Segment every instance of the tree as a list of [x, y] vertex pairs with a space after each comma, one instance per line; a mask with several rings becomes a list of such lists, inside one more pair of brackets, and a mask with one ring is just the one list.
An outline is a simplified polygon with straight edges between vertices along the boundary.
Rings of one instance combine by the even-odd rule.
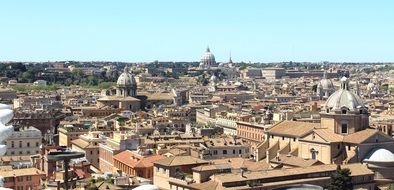
[[331, 190], [351, 190], [353, 189], [353, 185], [350, 177], [351, 173], [349, 169], [348, 168], [342, 169], [341, 168], [339, 164], [334, 174], [331, 177], [330, 183], [328, 185], [328, 189]]
[[23, 80], [26, 81], [30, 82], [31, 78], [32, 80], [33, 74], [29, 71], [25, 71], [27, 72], [23, 72], [22, 77]]

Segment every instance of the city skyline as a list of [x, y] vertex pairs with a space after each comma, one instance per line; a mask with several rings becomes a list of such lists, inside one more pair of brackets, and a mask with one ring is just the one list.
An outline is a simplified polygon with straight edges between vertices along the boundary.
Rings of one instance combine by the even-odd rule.
[[267, 62], [298, 61], [317, 62], [321, 61], [342, 62], [387, 62], [394, 61], [393, 35], [394, 27], [391, 22], [394, 18], [394, 14], [390, 9], [394, 3], [383, 0], [380, 4], [355, 1], [322, 3], [305, 1], [299, 2], [286, 1], [273, 3], [254, 1], [243, 2], [211, 1], [186, 2], [180, 1], [163, 2], [159, 1], [139, 2], [119, 1], [115, 3], [100, 1], [63, 1], [17, 2], [0, 2], [0, 45], [0, 61], [62, 61], [67, 60], [92, 61], [150, 62], [155, 60], [164, 61], [198, 61], [208, 45], [219, 63], [228, 60], [230, 51], [234, 62]]

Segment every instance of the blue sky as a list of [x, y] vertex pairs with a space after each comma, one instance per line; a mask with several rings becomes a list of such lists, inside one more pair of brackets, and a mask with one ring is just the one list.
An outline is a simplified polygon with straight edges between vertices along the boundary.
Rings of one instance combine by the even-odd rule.
[[5, 0], [0, 2], [0, 61], [45, 61], [49, 60], [114, 61], [198, 61], [208, 44], [218, 61], [227, 61], [230, 50], [234, 61], [257, 62], [290, 61], [338, 61], [355, 62], [394, 61], [394, 1], [333, 0], [329, 1], [303, 0], [252, 1], [244, 0], [235, 1], [229, 0], [157, 0], [129, 1], [113, 0], [35, 0]]

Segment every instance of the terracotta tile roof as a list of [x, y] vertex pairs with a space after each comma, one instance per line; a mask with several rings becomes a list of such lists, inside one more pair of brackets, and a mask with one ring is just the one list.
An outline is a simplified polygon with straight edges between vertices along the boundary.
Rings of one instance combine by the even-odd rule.
[[45, 172], [39, 170], [35, 168], [25, 168], [21, 169], [5, 170], [0, 171], [2, 177], [6, 177], [23, 176], [27, 176], [40, 175], [45, 176]]
[[31, 160], [31, 156], [29, 155], [25, 155], [23, 156], [0, 156], [0, 161], [6, 162], [13, 161], [29, 161]]
[[193, 171], [209, 171], [216, 170], [227, 169], [231, 169], [231, 166], [228, 164], [211, 164], [207, 165], [203, 165], [192, 168]]
[[[336, 170], [337, 166], [336, 164], [331, 164], [327, 165], [322, 165], [306, 167], [299, 167], [287, 169], [276, 169], [272, 170], [260, 171], [245, 172], [243, 177], [238, 173], [231, 173], [215, 174], [214, 179], [220, 183], [233, 182], [245, 181], [254, 180], [259, 180], [279, 177], [286, 176], [293, 176], [306, 174], [326, 172], [332, 172]], [[366, 167], [368, 166], [359, 163], [354, 164], [342, 165], [342, 168], [349, 168], [351, 172], [351, 176], [369, 175], [373, 175], [375, 173]]]
[[213, 180], [202, 183], [194, 183], [189, 186], [193, 188], [193, 189], [208, 190], [216, 190], [218, 186], [218, 182], [212, 181]]
[[87, 148], [89, 145], [90, 144], [82, 139], [76, 139], [72, 141], [71, 142], [71, 143], [81, 148]]
[[305, 135], [310, 133], [315, 128], [319, 128], [321, 123], [296, 122], [298, 121], [283, 121], [276, 124], [268, 130], [269, 135], [270, 134], [284, 136], [298, 137], [302, 137]]
[[325, 140], [329, 142], [342, 142], [343, 140], [343, 136], [335, 133], [332, 130], [328, 129], [316, 129], [312, 131], [314, 132], [318, 135]]
[[187, 153], [187, 152], [181, 149], [175, 148], [173, 148], [171, 149], [167, 152], [175, 156], [182, 155], [186, 153]]
[[153, 162], [157, 161], [158, 160], [164, 159], [166, 157], [159, 155], [155, 155], [143, 156], [133, 152], [129, 150], [125, 150], [117, 154], [113, 157], [113, 159], [123, 163], [133, 168], [139, 167], [142, 168], [149, 167], [153, 167]]
[[281, 154], [279, 156], [279, 161], [277, 158], [273, 158], [271, 161], [271, 162], [280, 164], [280, 163], [285, 165], [297, 167], [306, 167], [316, 165], [322, 165], [323, 163], [317, 160], [311, 159], [304, 159], [300, 157], [294, 156], [289, 156]]
[[347, 143], [359, 144], [365, 141], [369, 138], [380, 132], [378, 130], [370, 129], [367, 129], [345, 136], [343, 141]]
[[190, 156], [177, 156], [175, 157], [170, 157], [159, 160], [154, 162], [154, 164], [156, 164], [166, 166], [179, 166], [184, 165], [201, 164], [207, 164], [210, 162], [203, 160]]
[[237, 157], [239, 158], [221, 159], [209, 160], [215, 164], [228, 164], [230, 165], [232, 169], [240, 169], [241, 167], [245, 167], [249, 170], [247, 171], [252, 171], [265, 170], [270, 168], [270, 165], [266, 162], [257, 162], [249, 160], [250, 159], [241, 158]]

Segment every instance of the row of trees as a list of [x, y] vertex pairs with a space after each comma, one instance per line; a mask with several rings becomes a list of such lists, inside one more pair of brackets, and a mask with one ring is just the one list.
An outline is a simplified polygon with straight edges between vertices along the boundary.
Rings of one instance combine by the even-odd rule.
[[[47, 72], [45, 69], [49, 67], [49, 64], [44, 63], [40, 64], [32, 64], [26, 65], [22, 63], [16, 62], [11, 63], [6, 63], [0, 64], [0, 76], [10, 79], [16, 80], [20, 83], [31, 83], [37, 80], [45, 80], [52, 85], [62, 85], [66, 86], [75, 85], [92, 86], [96, 86], [101, 83], [106, 82], [115, 82], [117, 79], [120, 73], [116, 71], [103, 71], [100, 73], [93, 76], [85, 73], [80, 69], [75, 69], [71, 72], [58, 73], [56, 72]], [[15, 88], [22, 88], [20, 86]]]

